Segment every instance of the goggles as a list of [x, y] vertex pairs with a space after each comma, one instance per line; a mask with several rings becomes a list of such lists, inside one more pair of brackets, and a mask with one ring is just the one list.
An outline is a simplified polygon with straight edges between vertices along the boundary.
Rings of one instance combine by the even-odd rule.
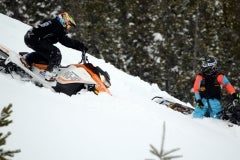
[[205, 68], [205, 67], [209, 67], [216, 66], [217, 62], [215, 61], [210, 63], [206, 61], [203, 61], [201, 65], [201, 66]]
[[76, 24], [72, 17], [66, 12], [64, 12], [60, 14], [62, 19], [61, 20], [62, 25], [67, 29], [67, 30], [71, 28], [71, 26], [76, 26]]

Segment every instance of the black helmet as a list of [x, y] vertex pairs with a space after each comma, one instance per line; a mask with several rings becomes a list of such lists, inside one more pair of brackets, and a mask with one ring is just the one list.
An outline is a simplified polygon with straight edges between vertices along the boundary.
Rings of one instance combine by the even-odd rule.
[[216, 67], [217, 65], [217, 60], [214, 56], [210, 56], [210, 55], [201, 59], [201, 70], [203, 74], [207, 75], [211, 75], [215, 73], [216, 73], [217, 69]]

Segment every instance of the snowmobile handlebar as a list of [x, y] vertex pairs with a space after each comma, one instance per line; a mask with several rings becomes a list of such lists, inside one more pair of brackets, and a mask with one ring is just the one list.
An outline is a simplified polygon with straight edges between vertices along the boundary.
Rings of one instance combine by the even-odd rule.
[[233, 104], [234, 107], [239, 107], [240, 105], [240, 101], [238, 100], [233, 100], [232, 104]]
[[240, 109], [240, 102], [237, 100], [233, 100], [233, 101], [229, 103], [226, 105], [225, 106], [223, 109], [223, 111], [226, 110], [230, 110], [238, 108]]
[[82, 58], [80, 62], [78, 63], [84, 63], [82, 64], [88, 63], [88, 59], [86, 55], [86, 52], [84, 51], [82, 51]]

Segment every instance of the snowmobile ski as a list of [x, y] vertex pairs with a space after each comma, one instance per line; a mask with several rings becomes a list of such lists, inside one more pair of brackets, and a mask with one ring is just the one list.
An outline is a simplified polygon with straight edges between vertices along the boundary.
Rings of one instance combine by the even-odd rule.
[[182, 113], [186, 115], [190, 114], [192, 113], [194, 109], [190, 107], [182, 105], [181, 104], [170, 101], [164, 98], [159, 96], [156, 96], [152, 98], [153, 101], [159, 104], [165, 105], [165, 106], [170, 108], [174, 110]]
[[20, 55], [11, 51], [9, 53], [9, 57], [6, 59], [5, 64], [11, 63], [11, 62], [15, 64], [19, 67], [27, 74], [33, 78], [31, 79], [33, 82], [41, 84], [43, 87], [48, 88], [52, 90], [53, 90], [52, 86], [56, 86], [56, 82], [49, 82], [44, 79], [43, 78], [42, 76], [35, 74], [30, 70], [24, 66], [24, 65], [20, 60], [20, 58], [22, 58]]

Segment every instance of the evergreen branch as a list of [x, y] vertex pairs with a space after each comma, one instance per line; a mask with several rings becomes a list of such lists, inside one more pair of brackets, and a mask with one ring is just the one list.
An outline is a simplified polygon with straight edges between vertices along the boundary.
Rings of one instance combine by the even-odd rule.
[[[10, 157], [14, 157], [14, 154], [17, 153], [21, 152], [21, 151], [19, 148], [18, 150], [8, 151], [6, 151], [0, 150], [0, 158], [2, 157], [6, 157], [6, 156]], [[2, 159], [0, 159], [0, 160], [1, 160]]]
[[[182, 155], [170, 156], [169, 157], [165, 157], [162, 160], [171, 160], [171, 159], [181, 158], [184, 157]], [[161, 159], [160, 160], [161, 160]]]
[[2, 135], [4, 134], [0, 133], [0, 146], [7, 144], [6, 143], [6, 141], [7, 137], [11, 135], [11, 132], [9, 132], [4, 136], [2, 138]]
[[165, 120], [163, 123], [163, 128], [162, 139], [161, 143], [162, 141], [160, 151], [160, 155], [162, 156], [164, 152], [164, 148], [165, 138], [166, 127], [165, 126]]
[[7, 126], [11, 123], [12, 123], [12, 120], [8, 120], [7, 118], [9, 118], [11, 113], [12, 113], [11, 107], [12, 109], [12, 104], [7, 105], [9, 106], [3, 108], [1, 112], [0, 119], [0, 127]]
[[150, 144], [150, 148], [151, 146], [152, 150], [150, 150], [150, 152], [158, 157], [161, 157], [160, 153], [158, 153], [158, 151], [155, 147]]
[[180, 148], [175, 148], [177, 149], [173, 149], [167, 152], [166, 152], [163, 154], [161, 155], [165, 156], [174, 152], [180, 150]]
[[[0, 115], [0, 127], [6, 126], [10, 124], [11, 122], [12, 124], [12, 120], [9, 120], [10, 115], [12, 112], [11, 107], [12, 109], [12, 104], [7, 105], [9, 106], [3, 108]], [[5, 151], [4, 149], [0, 148], [0, 160], [11, 160], [5, 157], [14, 157], [14, 154], [17, 153], [22, 152], [18, 149], [19, 150]], [[11, 134], [11, 132], [7, 132], [7, 134], [3, 135], [3, 133], [0, 133], [0, 146], [2, 146], [6, 144], [6, 140]]]
[[161, 147], [159, 153], [158, 151], [154, 146], [150, 144], [151, 150], [149, 151], [160, 159], [158, 160], [169, 160], [178, 158], [182, 158], [183, 157], [182, 155], [168, 156], [166, 155], [168, 155], [181, 149], [179, 148], [173, 149], [167, 152], [164, 152], [165, 135], [166, 130], [165, 127], [165, 121], [163, 124], [163, 132], [162, 136]]

